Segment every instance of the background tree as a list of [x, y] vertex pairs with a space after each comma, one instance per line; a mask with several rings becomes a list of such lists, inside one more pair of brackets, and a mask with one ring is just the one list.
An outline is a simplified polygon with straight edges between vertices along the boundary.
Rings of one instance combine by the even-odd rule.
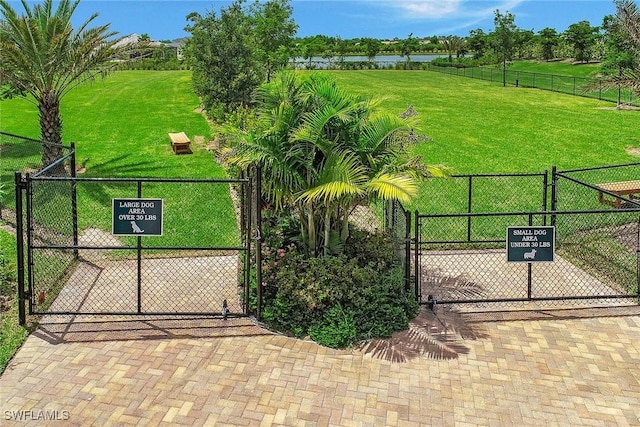
[[296, 28], [290, 17], [291, 10], [285, 0], [270, 0], [264, 3], [256, 3], [247, 9], [244, 0], [235, 0], [230, 6], [220, 9], [220, 17], [214, 12], [210, 12], [204, 17], [194, 12], [186, 17], [190, 23], [185, 29], [192, 34], [185, 46], [185, 53], [192, 68], [194, 89], [200, 98], [210, 117], [219, 120], [224, 120], [226, 115], [243, 107], [251, 105], [255, 89], [269, 77], [275, 69], [289, 59], [291, 42], [291, 32]]
[[563, 35], [574, 50], [574, 59], [581, 62], [588, 62], [592, 56], [592, 48], [595, 44], [598, 36], [599, 27], [592, 27], [588, 21], [582, 21], [570, 25]]
[[410, 63], [410, 54], [419, 50], [419, 41], [417, 38], [413, 37], [413, 33], [410, 33], [407, 38], [401, 41], [399, 45], [400, 51], [400, 56], [407, 57], [406, 61]]
[[449, 35], [441, 39], [441, 43], [444, 47], [448, 54], [448, 61], [453, 63], [453, 54], [456, 54], [457, 59], [464, 54], [466, 50], [466, 43], [465, 39], [459, 36]]
[[515, 24], [515, 16], [508, 11], [503, 15], [500, 11], [496, 9], [494, 19], [495, 29], [490, 35], [490, 44], [494, 51], [503, 73], [503, 86], [506, 86], [506, 71], [508, 63], [513, 59], [515, 50], [516, 40], [516, 34], [517, 28]]
[[640, 13], [634, 1], [628, 0], [615, 0], [617, 16], [605, 18], [603, 25], [605, 30], [605, 38], [607, 42], [609, 55], [603, 64], [605, 68], [603, 78], [597, 82], [598, 88], [602, 89], [619, 88], [626, 88], [636, 95], [640, 95]]
[[257, 53], [258, 59], [264, 66], [266, 74], [266, 80], [269, 81], [273, 73], [280, 68], [284, 67], [293, 55], [293, 38], [297, 32], [298, 26], [292, 18], [293, 10], [288, 0], [272, 0], [262, 3], [256, 0], [251, 8], [250, 13], [254, 21], [255, 38], [257, 39]]
[[364, 49], [364, 53], [370, 62], [373, 62], [376, 56], [381, 50], [382, 46], [382, 42], [380, 40], [372, 38], [361, 38], [361, 45]]
[[340, 36], [336, 36], [334, 40], [335, 40], [335, 51], [338, 58], [339, 63], [343, 65], [345, 58], [349, 51], [349, 41], [347, 40], [342, 39]]
[[222, 118], [226, 114], [251, 103], [254, 90], [264, 79], [265, 71], [259, 62], [251, 26], [251, 21], [243, 9], [243, 1], [240, 0], [221, 10], [219, 18], [214, 11], [203, 17], [196, 13], [191, 14], [186, 18], [194, 24], [187, 27], [192, 36], [185, 45], [185, 52], [189, 59], [193, 72], [193, 81], [195, 92], [201, 98], [204, 108], [212, 118]]
[[514, 43], [515, 57], [519, 59], [529, 58], [533, 56], [533, 51], [535, 36], [534, 32], [531, 30], [527, 30], [517, 29], [515, 32]]
[[467, 38], [467, 46], [469, 50], [473, 53], [473, 58], [477, 60], [483, 57], [487, 48], [488, 44], [488, 38], [482, 29], [479, 28], [474, 30], [470, 30], [469, 35]]
[[560, 37], [556, 30], [552, 28], [547, 27], [542, 30], [538, 33], [541, 50], [542, 59], [548, 61], [555, 58], [554, 49], [558, 46]]
[[38, 108], [42, 145], [42, 166], [46, 167], [60, 158], [62, 154], [62, 139], [63, 125], [60, 109], [61, 99], [74, 88], [83, 82], [99, 76], [105, 77], [107, 68], [111, 67], [110, 58], [129, 46], [115, 47], [115, 40], [110, 39], [118, 33], [109, 31], [109, 25], [90, 27], [97, 14], [93, 14], [75, 31], [72, 25], [72, 17], [80, 1], [60, 0], [55, 11], [53, 0], [46, 0], [29, 8], [29, 4], [23, 1], [24, 15], [19, 15], [6, 0], [0, 0], [0, 9], [2, 16], [0, 23], [0, 81], [13, 89], [5, 93], [20, 96], [30, 102], [34, 102]]

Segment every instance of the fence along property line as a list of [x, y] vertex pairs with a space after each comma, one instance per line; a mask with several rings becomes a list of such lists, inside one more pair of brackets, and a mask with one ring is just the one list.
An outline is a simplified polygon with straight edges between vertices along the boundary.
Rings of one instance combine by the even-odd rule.
[[[507, 84], [518, 87], [524, 87], [545, 90], [617, 103], [618, 104], [639, 105], [640, 101], [627, 89], [616, 89], [604, 90], [598, 85], [596, 79], [581, 77], [513, 70], [507, 70], [504, 76]], [[503, 82], [503, 71], [494, 67], [443, 67], [426, 63], [427, 70], [446, 74], [472, 78], [494, 82]], [[585, 89], [595, 84], [598, 89], [589, 91]]]

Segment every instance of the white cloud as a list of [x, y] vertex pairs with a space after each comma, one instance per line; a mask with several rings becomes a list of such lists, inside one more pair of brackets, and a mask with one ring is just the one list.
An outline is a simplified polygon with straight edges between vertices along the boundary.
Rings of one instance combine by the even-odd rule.
[[408, 17], [416, 19], [445, 19], [450, 18], [454, 19], [467, 18], [481, 19], [493, 16], [495, 9], [503, 11], [512, 10], [525, 0], [420, 0], [401, 0], [399, 1], [389, 1], [386, 5], [399, 9]]
[[455, 14], [459, 11], [461, 0], [424, 0], [422, 1], [402, 1], [397, 4], [398, 7], [414, 17], [436, 19]]

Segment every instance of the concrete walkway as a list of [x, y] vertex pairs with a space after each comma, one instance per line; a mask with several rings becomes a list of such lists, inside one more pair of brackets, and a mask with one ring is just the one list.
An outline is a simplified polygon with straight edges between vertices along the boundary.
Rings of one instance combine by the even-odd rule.
[[404, 363], [392, 363], [355, 351], [334, 351], [309, 342], [274, 335], [245, 319], [177, 319], [157, 318], [129, 319], [65, 319], [45, 318], [40, 328], [31, 335], [0, 378], [2, 426], [23, 425], [108, 426], [199, 425], [374, 426], [640, 426], [640, 306], [604, 309], [466, 314], [467, 322], [482, 330], [482, 338], [461, 342], [466, 351], [454, 360], [419, 359]]

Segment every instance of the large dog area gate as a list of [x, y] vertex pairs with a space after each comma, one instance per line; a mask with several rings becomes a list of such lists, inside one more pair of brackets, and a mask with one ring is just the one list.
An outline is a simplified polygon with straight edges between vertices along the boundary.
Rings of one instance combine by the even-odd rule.
[[[27, 177], [16, 172], [16, 212], [26, 216], [17, 220], [19, 233], [26, 236], [26, 248], [19, 252], [24, 253], [26, 270], [18, 272], [26, 284], [21, 286], [21, 307], [26, 300], [30, 314], [203, 314], [228, 316], [247, 315], [249, 311], [249, 258], [257, 223], [251, 220], [258, 193], [249, 179], [226, 180], [131, 178], [85, 178], [48, 175], [44, 172]], [[212, 200], [226, 201], [218, 206]]]

